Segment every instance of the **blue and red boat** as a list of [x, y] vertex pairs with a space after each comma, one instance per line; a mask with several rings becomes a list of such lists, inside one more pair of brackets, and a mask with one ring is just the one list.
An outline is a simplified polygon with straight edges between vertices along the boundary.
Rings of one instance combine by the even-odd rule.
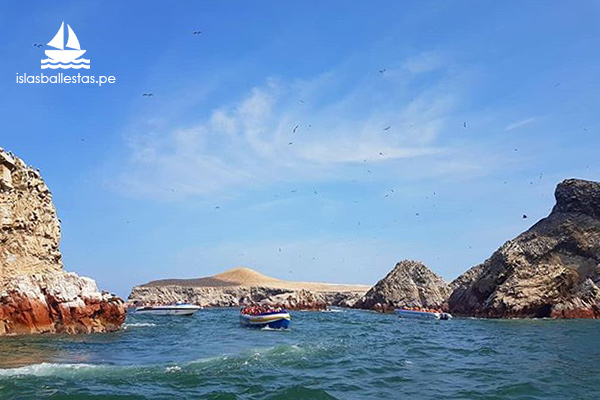
[[259, 306], [250, 306], [243, 308], [240, 312], [240, 322], [242, 326], [256, 328], [285, 329], [289, 328], [291, 321], [291, 317], [288, 311], [282, 308], [271, 308]]

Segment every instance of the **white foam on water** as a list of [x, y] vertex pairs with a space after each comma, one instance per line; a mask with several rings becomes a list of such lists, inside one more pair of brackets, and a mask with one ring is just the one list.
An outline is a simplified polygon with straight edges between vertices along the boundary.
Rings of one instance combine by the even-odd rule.
[[259, 329], [262, 331], [282, 331], [284, 332], [291, 331], [291, 328], [272, 328], [268, 326], [265, 326]]
[[32, 376], [49, 376], [63, 373], [67, 373], [77, 371], [84, 371], [99, 368], [102, 366], [82, 363], [69, 364], [51, 363], [41, 363], [21, 367], [4, 369], [0, 369], [0, 376], [21, 376], [25, 375]]
[[169, 373], [173, 373], [181, 371], [183, 369], [180, 366], [176, 365], [172, 366], [169, 366], [165, 368], [165, 372]]
[[123, 329], [127, 329], [133, 327], [153, 327], [157, 325], [153, 323], [127, 323], [123, 325]]
[[224, 362], [228, 361], [231, 357], [227, 355], [222, 355], [224, 356], [216, 356], [197, 359], [191, 361], [186, 364], [188, 366], [200, 365], [205, 364], [213, 363]]

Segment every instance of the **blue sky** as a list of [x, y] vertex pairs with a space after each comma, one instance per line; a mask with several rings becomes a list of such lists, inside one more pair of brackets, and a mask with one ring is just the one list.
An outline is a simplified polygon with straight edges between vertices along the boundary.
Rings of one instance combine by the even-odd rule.
[[[372, 284], [385, 275], [399, 259], [420, 259], [448, 280], [487, 258], [496, 248], [550, 212], [555, 184], [568, 177], [600, 180], [598, 157], [600, 118], [600, 47], [599, 2], [345, 1], [322, 2], [237, 1], [123, 2], [2, 2], [0, 84], [2, 95], [0, 144], [40, 169], [51, 190], [63, 224], [62, 251], [67, 269], [95, 278], [101, 287], [126, 296], [131, 286], [158, 278], [206, 276], [242, 264], [278, 278]], [[31, 44], [50, 42], [63, 20], [73, 28], [92, 65], [89, 74], [117, 76], [113, 86], [15, 84], [15, 74], [39, 74], [43, 52]]]

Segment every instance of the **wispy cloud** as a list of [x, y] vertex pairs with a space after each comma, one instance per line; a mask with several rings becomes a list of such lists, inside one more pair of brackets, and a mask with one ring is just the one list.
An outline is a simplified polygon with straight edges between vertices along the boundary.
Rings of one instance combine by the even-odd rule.
[[[440, 156], [449, 151], [439, 140], [448, 119], [460, 100], [459, 75], [436, 53], [426, 53], [402, 62], [398, 68], [389, 68], [385, 74], [357, 76], [341, 67], [310, 79], [287, 81], [271, 78], [226, 104], [214, 107], [207, 116], [183, 125], [171, 119], [141, 118], [126, 135], [131, 153], [119, 180], [123, 189], [134, 195], [168, 198], [214, 194], [231, 188], [289, 179], [309, 179], [342, 176], [344, 167], [366, 162], [379, 164], [398, 160]], [[426, 86], [415, 84], [420, 74], [438, 71]]]
[[535, 122], [539, 119], [538, 118], [532, 117], [524, 119], [512, 123], [507, 126], [506, 126], [505, 130], [508, 131], [512, 130], [517, 129]]
[[444, 58], [439, 52], [425, 52], [407, 60], [403, 64], [403, 68], [412, 73], [416, 74], [428, 72], [443, 68], [447, 66], [446, 60]]

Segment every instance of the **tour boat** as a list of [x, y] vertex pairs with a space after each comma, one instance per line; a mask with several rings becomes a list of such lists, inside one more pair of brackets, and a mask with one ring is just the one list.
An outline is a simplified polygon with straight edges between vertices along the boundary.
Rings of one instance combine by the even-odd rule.
[[192, 315], [202, 308], [202, 307], [195, 305], [184, 303], [178, 303], [171, 305], [147, 306], [138, 307], [134, 310], [136, 315], [168, 315], [187, 316]]
[[431, 319], [448, 320], [452, 318], [451, 314], [443, 312], [437, 312], [421, 311], [405, 309], [396, 309], [395, 311], [397, 315], [401, 318], [412, 319]]
[[252, 314], [240, 313], [240, 322], [242, 326], [257, 328], [286, 329], [290, 326], [291, 318], [290, 314], [285, 310], [280, 310], [282, 311], [268, 312], [257, 314]]

